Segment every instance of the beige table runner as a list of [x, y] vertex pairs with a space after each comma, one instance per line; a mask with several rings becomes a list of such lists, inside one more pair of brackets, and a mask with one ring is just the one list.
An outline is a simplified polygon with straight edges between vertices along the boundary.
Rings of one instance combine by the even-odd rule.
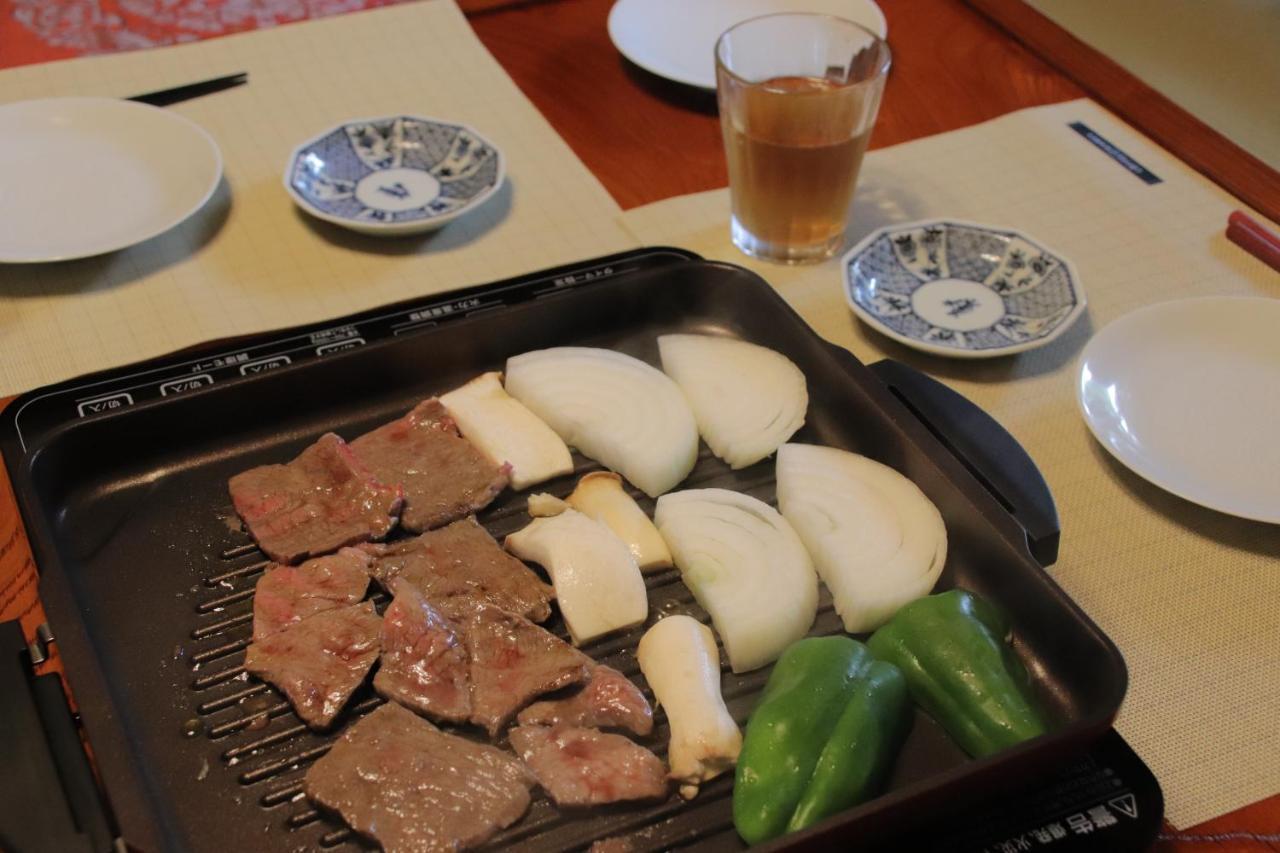
[[[178, 228], [131, 249], [98, 258], [50, 265], [0, 265], [0, 396], [159, 354], [207, 340], [330, 318], [389, 302], [465, 286], [635, 246], [617, 220], [618, 206], [485, 50], [451, 0], [432, 0], [164, 49], [31, 66], [0, 72], [0, 99], [7, 101], [58, 95], [127, 95], [243, 70], [251, 74], [248, 85], [170, 107], [202, 125], [219, 142], [225, 161], [225, 182], [209, 205]], [[281, 175], [293, 146], [342, 120], [398, 113], [414, 113], [466, 123], [482, 132], [507, 155], [509, 182], [486, 206], [450, 224], [435, 236], [387, 240], [354, 234], [298, 213], [283, 189]], [[2, 209], [2, 220], [21, 212]]]
[[[850, 232], [851, 241], [886, 223], [943, 215], [1022, 228], [1075, 260], [1089, 299], [1089, 313], [1057, 342], [1034, 352], [980, 363], [925, 356], [866, 329], [845, 306], [837, 261], [814, 267], [783, 267], [746, 258], [729, 243], [727, 190], [676, 198], [627, 212], [623, 219], [643, 242], [676, 245], [758, 270], [825, 337], [848, 348], [865, 362], [891, 355], [941, 379], [995, 415], [1037, 460], [1057, 499], [1064, 533], [1055, 576], [1118, 644], [1129, 663], [1131, 684], [1117, 727], [1156, 772], [1166, 792], [1168, 819], [1183, 828], [1280, 792], [1280, 530], [1205, 510], [1150, 486], [1117, 463], [1092, 439], [1076, 409], [1073, 392], [1078, 354], [1092, 333], [1133, 309], [1158, 301], [1210, 294], [1280, 296], [1280, 276], [1225, 240], [1226, 216], [1238, 203], [1090, 101], [1079, 101], [1015, 113], [982, 125], [874, 152], [865, 159]], [[1081, 120], [1163, 180], [1149, 186], [1067, 127]]]

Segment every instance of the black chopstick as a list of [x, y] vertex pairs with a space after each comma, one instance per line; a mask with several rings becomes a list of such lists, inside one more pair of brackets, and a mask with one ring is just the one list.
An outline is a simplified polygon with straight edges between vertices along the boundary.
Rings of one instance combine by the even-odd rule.
[[133, 96], [126, 99], [155, 106], [166, 106], [241, 85], [248, 81], [248, 72], [241, 72], [234, 74]]

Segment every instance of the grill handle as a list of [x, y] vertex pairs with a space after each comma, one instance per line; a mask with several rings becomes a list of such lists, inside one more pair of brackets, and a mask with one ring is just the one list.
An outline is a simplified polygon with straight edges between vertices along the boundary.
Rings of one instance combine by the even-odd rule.
[[975, 478], [995, 497], [1024, 531], [1029, 552], [1045, 568], [1057, 560], [1060, 536], [1060, 523], [1052, 493], [1035, 463], [1022, 446], [989, 414], [962, 395], [927, 375], [903, 363], [890, 359], [884, 359], [870, 365], [870, 369]]
[[80, 853], [97, 853], [117, 849], [102, 801], [58, 675], [35, 676], [32, 665], [33, 650], [43, 655], [42, 638], [28, 647], [18, 621], [0, 622], [0, 755], [4, 756], [4, 772], [0, 774], [0, 849], [31, 853]]

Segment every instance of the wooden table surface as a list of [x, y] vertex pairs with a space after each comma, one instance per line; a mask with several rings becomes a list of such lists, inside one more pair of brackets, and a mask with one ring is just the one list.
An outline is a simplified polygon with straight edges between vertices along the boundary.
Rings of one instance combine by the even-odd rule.
[[[622, 59], [607, 38], [606, 19], [612, 0], [570, 0], [512, 4], [484, 9], [480, 2], [461, 2], [481, 39], [529, 97], [624, 209], [673, 196], [721, 187], [727, 182], [714, 95], [654, 77]], [[885, 0], [881, 3], [888, 21], [893, 64], [870, 148], [881, 147], [963, 127], [1021, 108], [1082, 97], [1081, 89], [1011, 40], [977, 12], [957, 0]]]
[[[724, 186], [727, 178], [713, 96], [656, 78], [622, 60], [608, 40], [605, 21], [612, 0], [460, 0], [481, 40], [624, 209], [670, 197]], [[894, 62], [871, 147], [877, 148], [963, 127], [1021, 108], [1081, 97], [1085, 91], [962, 0], [879, 0], [888, 20]], [[1280, 851], [1280, 800], [1278, 796], [1180, 833], [1166, 828], [1155, 849], [1163, 851]], [[29, 632], [43, 619], [34, 594], [32, 562], [8, 483], [0, 468], [0, 613], [9, 619], [20, 614]]]

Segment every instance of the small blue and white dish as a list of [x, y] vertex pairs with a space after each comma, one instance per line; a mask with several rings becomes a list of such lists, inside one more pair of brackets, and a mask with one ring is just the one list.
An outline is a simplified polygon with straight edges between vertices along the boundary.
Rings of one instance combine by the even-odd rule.
[[430, 231], [473, 209], [492, 196], [505, 178], [505, 163], [499, 150], [469, 127], [418, 116], [395, 116], [346, 122], [300, 145], [292, 154], [284, 176], [285, 187], [298, 205], [313, 216], [359, 232], [377, 235], [403, 235]]
[[843, 257], [845, 295], [855, 314], [878, 331], [918, 350], [958, 358], [982, 358], [1002, 356], [1044, 346], [1059, 336], [1084, 312], [1086, 300], [1071, 262], [1017, 231], [952, 220], [932, 220], [883, 227], [869, 235]]

